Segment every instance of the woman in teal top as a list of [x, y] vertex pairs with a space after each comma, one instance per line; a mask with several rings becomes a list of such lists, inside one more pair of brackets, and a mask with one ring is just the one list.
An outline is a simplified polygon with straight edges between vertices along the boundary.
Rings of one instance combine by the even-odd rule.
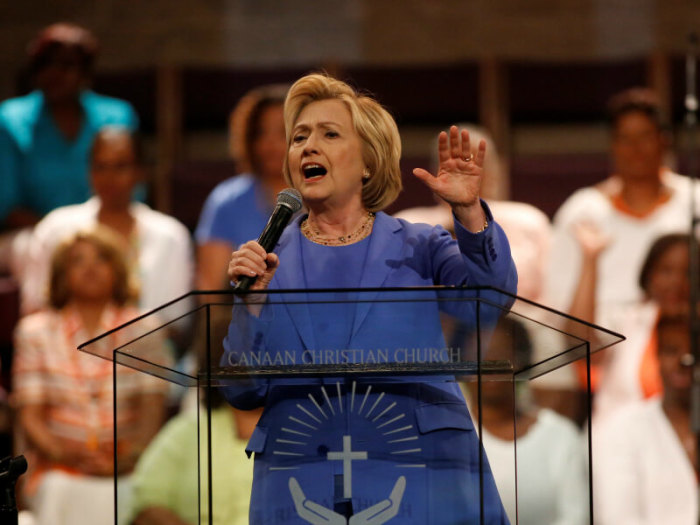
[[138, 117], [129, 102], [97, 94], [88, 89], [97, 48], [97, 41], [86, 29], [66, 24], [57, 24], [44, 29], [30, 46], [31, 69], [37, 89], [27, 95], [7, 100], [0, 105], [0, 224], [6, 229], [14, 229], [32, 225], [48, 212], [60, 206], [82, 203], [91, 196], [88, 174], [89, 153], [95, 134], [105, 125], [124, 126], [133, 131], [138, 127]]

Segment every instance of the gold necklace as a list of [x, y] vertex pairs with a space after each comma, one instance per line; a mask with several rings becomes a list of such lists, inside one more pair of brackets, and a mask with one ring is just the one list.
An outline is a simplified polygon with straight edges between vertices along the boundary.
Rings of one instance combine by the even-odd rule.
[[314, 243], [326, 246], [337, 246], [348, 245], [359, 241], [365, 238], [371, 233], [375, 217], [375, 212], [369, 212], [358, 228], [349, 234], [332, 238], [324, 237], [318, 229], [311, 225], [311, 221], [308, 216], [302, 223], [301, 228], [302, 234], [309, 240]]

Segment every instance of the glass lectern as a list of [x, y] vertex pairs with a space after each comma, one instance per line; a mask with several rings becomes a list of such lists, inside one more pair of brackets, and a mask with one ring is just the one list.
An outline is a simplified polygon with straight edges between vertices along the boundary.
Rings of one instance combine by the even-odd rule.
[[[506, 513], [511, 523], [593, 523], [590, 472], [590, 440], [580, 439], [575, 424], [532, 403], [531, 384], [580, 360], [579, 367], [589, 371], [591, 354], [621, 341], [623, 336], [495, 289], [481, 288], [432, 287], [324, 290], [289, 290], [261, 293], [193, 292], [81, 346], [81, 350], [114, 362], [116, 404], [120, 402], [118, 368], [126, 366], [172, 384], [171, 389], [198, 401], [181, 456], [190, 458], [190, 467], [177, 469], [177, 487], [189, 495], [198, 524], [234, 523], [231, 502], [249, 497], [251, 487], [227, 479], [255, 457], [254, 484], [250, 515], [251, 524], [399, 524], [506, 523]], [[231, 404], [239, 409], [266, 408], [245, 445], [231, 452], [232, 433], [216, 431], [216, 411], [233, 411]], [[165, 347], [188, 347], [189, 365], [176, 367]], [[128, 341], [113, 349], [106, 342], [116, 334], [128, 332]], [[126, 493], [115, 483], [116, 509], [124, 509], [121, 499], [139, 497]], [[127, 432], [115, 421], [115, 444], [127, 439]], [[222, 408], [215, 405], [217, 396], [229, 400]]]

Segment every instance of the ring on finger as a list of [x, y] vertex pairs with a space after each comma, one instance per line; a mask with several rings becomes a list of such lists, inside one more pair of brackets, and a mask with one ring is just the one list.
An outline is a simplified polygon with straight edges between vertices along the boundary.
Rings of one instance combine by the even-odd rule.
[[471, 154], [466, 155], [468, 156], [463, 157], [463, 159], [465, 162], [469, 162], [473, 160], [473, 155]]

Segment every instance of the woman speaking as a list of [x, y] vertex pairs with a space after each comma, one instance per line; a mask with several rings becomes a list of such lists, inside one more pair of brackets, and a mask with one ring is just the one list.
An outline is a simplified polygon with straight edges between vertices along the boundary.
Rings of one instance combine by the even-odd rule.
[[[268, 253], [255, 241], [247, 242], [232, 254], [228, 272], [232, 281], [255, 277], [251, 290], [372, 288], [444, 285], [491, 286], [515, 293], [517, 277], [506, 237], [479, 196], [486, 147], [482, 140], [473, 156], [468, 133], [453, 127], [438, 136], [439, 168], [436, 175], [417, 168], [413, 173], [453, 208], [456, 240], [444, 228], [404, 222], [381, 212], [401, 191], [400, 138], [394, 119], [377, 102], [330, 76], [314, 74], [299, 79], [288, 92], [284, 112], [288, 149], [283, 172], [288, 183], [300, 192], [308, 214], [299, 216], [286, 228], [274, 250]], [[394, 376], [381, 378], [271, 379], [223, 388], [228, 401], [238, 408], [266, 407], [246, 451], [256, 454], [250, 524], [377, 524], [391, 522], [406, 524], [508, 523], [486, 460], [480, 477], [479, 441], [455, 377], [424, 378]], [[330, 349], [342, 349], [343, 362], [356, 362], [376, 349], [445, 347], [436, 302], [335, 302], [331, 304], [249, 304], [245, 316], [236, 309], [224, 344], [226, 364], [248, 363], [252, 352], [283, 350], [299, 364], [315, 362]]]

